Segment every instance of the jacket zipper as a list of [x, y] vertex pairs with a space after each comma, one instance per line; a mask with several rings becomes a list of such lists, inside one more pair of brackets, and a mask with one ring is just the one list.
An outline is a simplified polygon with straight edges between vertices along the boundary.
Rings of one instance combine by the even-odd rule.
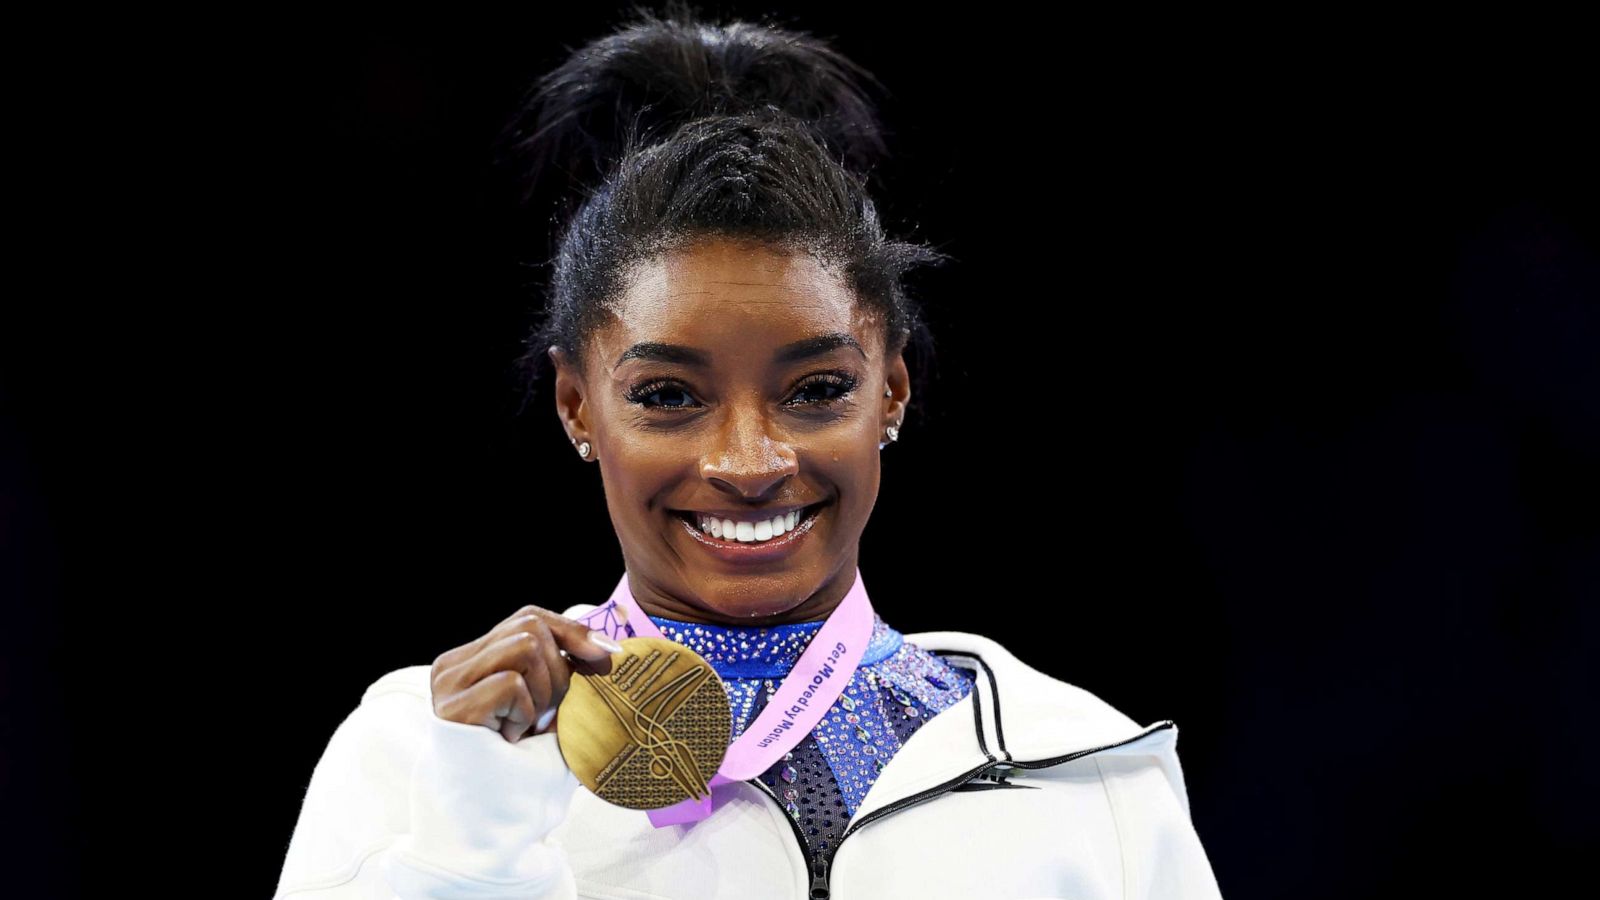
[[[981, 776], [988, 771], [999, 767], [1034, 769], [1045, 768], [1136, 741], [1173, 724], [1172, 720], [1164, 720], [1138, 734], [1120, 741], [1071, 753], [1039, 760], [1003, 760], [993, 758], [971, 770], [942, 784], [895, 801], [848, 826], [835, 844], [834, 851], [830, 856], [835, 856], [846, 839], [862, 827], [883, 817], [941, 794]], [[810, 900], [828, 900], [831, 894], [830, 883], [830, 865], [826, 857], [813, 865], [798, 823], [780, 807], [780, 812], [791, 825], [805, 861], [811, 884]], [[777, 802], [777, 796], [758, 778], [749, 780]]]
[[[806, 852], [806, 843], [798, 822], [779, 804], [781, 815], [791, 826], [803, 857], [811, 885], [810, 897], [825, 900], [829, 895], [827, 871], [827, 862], [823, 860], [819, 861], [820, 867], [813, 864], [811, 856]], [[777, 795], [758, 777], [748, 780], [777, 802]]]

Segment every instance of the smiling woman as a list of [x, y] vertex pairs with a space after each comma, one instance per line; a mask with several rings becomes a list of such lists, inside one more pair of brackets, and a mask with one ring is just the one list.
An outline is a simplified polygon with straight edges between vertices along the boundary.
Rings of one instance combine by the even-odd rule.
[[[663, 18], [650, 13], [576, 52], [537, 86], [505, 135], [532, 180], [551, 171], [576, 173], [543, 318], [522, 361], [533, 380], [552, 371], [554, 407], [581, 461], [596, 464], [625, 565], [605, 601], [553, 610], [529, 604], [472, 642], [377, 679], [335, 734], [312, 776], [278, 886], [278, 897], [655, 897], [714, 898], [936, 897], [1215, 898], [1219, 889], [1192, 823], [1171, 720], [1143, 727], [1092, 694], [1033, 669], [994, 640], [964, 629], [902, 635], [869, 600], [859, 545], [880, 491], [880, 453], [897, 439], [914, 391], [906, 351], [928, 346], [928, 330], [901, 280], [910, 268], [945, 258], [930, 248], [886, 237], [861, 173], [884, 153], [876, 118], [859, 85], [868, 75], [823, 42], [798, 32], [740, 22], [712, 24], [676, 6]], [[657, 685], [716, 685], [712, 715], [670, 713], [647, 692]]]

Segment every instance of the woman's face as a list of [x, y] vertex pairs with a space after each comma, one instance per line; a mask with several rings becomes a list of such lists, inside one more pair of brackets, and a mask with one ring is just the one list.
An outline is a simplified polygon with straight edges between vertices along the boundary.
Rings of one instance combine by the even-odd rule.
[[[746, 625], [819, 620], [832, 611], [853, 584], [861, 535], [876, 501], [879, 483], [879, 447], [888, 426], [899, 423], [910, 394], [906, 366], [900, 354], [885, 360], [879, 322], [860, 313], [846, 285], [812, 258], [715, 238], [636, 270], [611, 322], [588, 346], [584, 376], [555, 348], [558, 410], [572, 438], [591, 443], [635, 598], [648, 613], [684, 620]], [[757, 524], [778, 517], [795, 529], [761, 540], [770, 530]], [[701, 525], [713, 516], [719, 523], [710, 534]]]

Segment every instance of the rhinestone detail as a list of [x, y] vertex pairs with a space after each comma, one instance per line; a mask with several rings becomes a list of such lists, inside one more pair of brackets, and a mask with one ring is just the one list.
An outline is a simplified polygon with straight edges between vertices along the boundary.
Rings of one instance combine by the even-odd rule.
[[[808, 855], [817, 861], [828, 860], [844, 830], [893, 756], [922, 724], [965, 697], [972, 688], [971, 674], [904, 640], [902, 635], [875, 615], [873, 631], [861, 665], [814, 729], [758, 778], [777, 796], [780, 807], [798, 824]], [[729, 697], [735, 739], [754, 721], [823, 623], [798, 623], [762, 628], [687, 623], [651, 616], [664, 637], [687, 645], [714, 665]], [[608, 603], [578, 619], [613, 637], [634, 636], [630, 626], [618, 623]]]

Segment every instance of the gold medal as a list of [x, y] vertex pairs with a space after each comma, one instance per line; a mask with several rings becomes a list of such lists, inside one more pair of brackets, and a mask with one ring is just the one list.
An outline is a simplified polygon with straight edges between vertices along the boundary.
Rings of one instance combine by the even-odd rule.
[[619, 639], [624, 652], [612, 655], [612, 672], [604, 676], [573, 673], [559, 709], [556, 733], [561, 754], [577, 779], [597, 796], [613, 804], [634, 809], [655, 810], [710, 794], [708, 782], [718, 771], [727, 752], [733, 730], [727, 691], [710, 663], [687, 646], [661, 637], [634, 637]]

